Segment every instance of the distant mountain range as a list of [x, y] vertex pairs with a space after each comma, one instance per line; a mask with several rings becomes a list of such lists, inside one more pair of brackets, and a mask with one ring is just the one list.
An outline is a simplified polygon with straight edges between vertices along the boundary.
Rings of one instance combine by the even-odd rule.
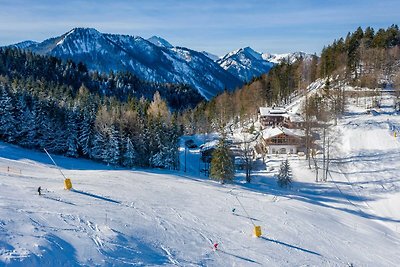
[[267, 61], [277, 64], [280, 63], [285, 60], [286, 61], [292, 64], [293, 63], [300, 58], [302, 58], [305, 60], [311, 60], [313, 55], [303, 52], [294, 52], [294, 53], [274, 54], [264, 53], [262, 54], [262, 58]]
[[268, 73], [271, 68], [275, 65], [285, 61], [293, 63], [300, 58], [307, 60], [311, 60], [313, 55], [302, 52], [300, 52], [281, 54], [275, 54], [261, 53], [254, 51], [251, 47], [246, 47], [234, 51], [229, 53], [223, 57], [218, 59], [217, 62], [220, 66], [243, 81], [244, 82], [250, 81], [253, 77], [257, 77], [263, 74]]
[[96, 70], [101, 72], [118, 71], [129, 71], [146, 81], [189, 84], [198, 90], [206, 99], [210, 99], [225, 89], [232, 90], [255, 77], [268, 72], [273, 65], [286, 58], [292, 62], [299, 56], [308, 56], [302, 52], [281, 55], [261, 54], [248, 47], [236, 50], [220, 58], [217, 56], [204, 51], [198, 52], [187, 48], [174, 46], [163, 38], [155, 36], [147, 39], [137, 36], [133, 36], [101, 33], [94, 28], [75, 28], [60, 36], [51, 38], [42, 42], [26, 41], [12, 45], [21, 49], [28, 50], [38, 54], [54, 56], [63, 59], [70, 59], [77, 62], [84, 62], [90, 70]]

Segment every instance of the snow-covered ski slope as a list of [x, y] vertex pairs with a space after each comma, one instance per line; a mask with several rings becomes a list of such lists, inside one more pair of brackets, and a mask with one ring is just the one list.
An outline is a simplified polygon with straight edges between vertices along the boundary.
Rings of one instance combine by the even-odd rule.
[[[393, 110], [393, 96], [383, 95], [381, 103], [381, 107], [366, 114], [364, 104], [355, 105], [356, 101], [348, 106], [348, 113], [340, 122], [338, 129], [340, 138], [336, 146], [338, 150], [334, 153], [330, 179], [335, 180], [337, 185], [343, 190], [349, 191], [356, 201], [352, 204], [365, 213], [365, 217], [373, 219], [400, 234], [400, 115]], [[368, 106], [369, 99], [365, 99]]]
[[[400, 192], [400, 139], [393, 136], [392, 127], [400, 127], [400, 118], [388, 107], [375, 114], [364, 114], [363, 109], [350, 106], [349, 113], [338, 123], [341, 135], [328, 183], [314, 183], [314, 172], [309, 171], [305, 160], [290, 158], [295, 180], [292, 189], [278, 189], [273, 176], [274, 171], [261, 171], [254, 173], [254, 182], [250, 185], [238, 182], [230, 185], [221, 185], [196, 175], [199, 165], [196, 149], [188, 151], [187, 173], [152, 170], [132, 170], [116, 169], [84, 160], [54, 157], [67, 177], [71, 178], [74, 191], [63, 191], [63, 178], [44, 153], [31, 151], [0, 143], [0, 266], [265, 266], [383, 266], [398, 266], [400, 259]], [[261, 226], [263, 234], [261, 238], [252, 237], [253, 224]], [[269, 159], [268, 166], [279, 165], [278, 159]], [[218, 242], [219, 251], [212, 251], [213, 242]], [[44, 195], [38, 196], [37, 187], [42, 186]], [[242, 209], [236, 197], [240, 200], [246, 210]]]

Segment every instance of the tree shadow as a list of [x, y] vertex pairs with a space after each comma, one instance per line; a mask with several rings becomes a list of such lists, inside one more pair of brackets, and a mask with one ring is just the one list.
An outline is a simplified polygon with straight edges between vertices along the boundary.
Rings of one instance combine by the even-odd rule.
[[312, 254], [317, 256], [321, 256], [322, 255], [316, 252], [299, 247], [292, 245], [279, 241], [268, 238], [261, 236], [260, 238], [267, 241], [275, 243], [281, 245], [291, 248], [296, 249], [300, 251]]
[[374, 151], [369, 150], [363, 151], [356, 155], [350, 155], [346, 157], [338, 158], [332, 158], [329, 160], [333, 163], [340, 164], [350, 163], [365, 162], [375, 162], [379, 160], [380, 159], [385, 158], [385, 160], [392, 159], [394, 160], [400, 158], [399, 152], [397, 149], [393, 149], [388, 151], [383, 152], [378, 150]]
[[[387, 217], [371, 214], [361, 210], [357, 204], [369, 201], [373, 201], [378, 199], [378, 197], [367, 197], [354, 194], [347, 192], [339, 191], [331, 182], [323, 183], [316, 183], [294, 182], [293, 185], [294, 189], [290, 190], [281, 189], [276, 184], [276, 180], [274, 177], [270, 177], [270, 183], [262, 185], [256, 184], [238, 184], [242, 188], [254, 192], [268, 194], [278, 197], [283, 197], [292, 200], [300, 201], [323, 207], [337, 210], [365, 218], [388, 222], [400, 223], [400, 219]], [[353, 205], [355, 209], [336, 206], [332, 204], [348, 204]]]

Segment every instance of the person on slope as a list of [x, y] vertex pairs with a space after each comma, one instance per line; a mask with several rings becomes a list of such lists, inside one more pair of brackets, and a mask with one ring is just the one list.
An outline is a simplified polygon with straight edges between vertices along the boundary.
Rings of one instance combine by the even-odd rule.
[[216, 242], [213, 244], [213, 248], [215, 251], [218, 250], [218, 243]]
[[41, 189], [42, 191], [41, 186], [39, 186], [37, 190], [40, 197], [41, 193]]

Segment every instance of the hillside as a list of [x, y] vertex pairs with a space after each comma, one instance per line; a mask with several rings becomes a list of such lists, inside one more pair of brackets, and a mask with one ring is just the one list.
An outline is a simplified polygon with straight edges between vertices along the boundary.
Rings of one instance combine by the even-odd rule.
[[253, 79], [267, 73], [275, 65], [287, 61], [292, 64], [299, 59], [311, 60], [312, 55], [301, 52], [280, 54], [260, 53], [248, 47], [238, 49], [220, 57], [204, 51], [198, 52], [188, 48], [175, 46], [159, 36], [153, 36], [147, 39], [137, 36], [101, 33], [95, 29], [89, 28], [75, 28], [59, 36], [50, 38], [42, 42], [26, 41], [9, 46], [31, 51], [41, 55], [50, 55], [65, 60], [69, 59], [77, 62], [83, 62], [90, 70], [108, 73], [112, 71], [128, 71], [142, 80], [151, 82], [185, 84], [197, 89], [202, 96], [209, 100], [220, 93], [225, 89], [232, 90]]
[[[392, 98], [387, 96], [382, 102], [382, 109], [372, 114], [365, 114], [365, 108], [351, 103], [345, 116], [338, 123], [336, 130], [341, 133], [333, 153], [336, 160], [331, 169], [331, 176], [326, 183], [314, 183], [314, 172], [308, 169], [306, 160], [290, 157], [295, 182], [289, 190], [277, 188], [274, 176], [282, 158], [269, 158], [266, 170], [255, 171], [252, 184], [242, 184], [242, 174], [238, 174], [235, 184], [220, 185], [199, 175], [198, 149], [189, 150], [187, 160], [189, 173], [161, 171], [115, 169], [88, 161], [55, 157], [66, 176], [72, 179], [74, 191], [62, 190], [63, 178], [44, 153], [24, 150], [4, 143], [0, 143], [0, 261], [11, 265], [52, 266], [62, 263], [67, 266], [87, 265], [186, 266], [347, 266], [396, 266], [400, 259], [396, 249], [400, 243], [398, 203], [400, 199], [399, 166], [399, 137], [394, 138], [392, 128], [400, 129], [400, 119], [390, 106]], [[253, 223], [262, 227], [263, 234], [261, 238], [252, 237]], [[44, 195], [39, 197], [36, 192], [38, 185], [43, 188]], [[213, 242], [219, 243], [220, 250], [212, 251]], [[181, 160], [185, 156], [181, 149]]]

